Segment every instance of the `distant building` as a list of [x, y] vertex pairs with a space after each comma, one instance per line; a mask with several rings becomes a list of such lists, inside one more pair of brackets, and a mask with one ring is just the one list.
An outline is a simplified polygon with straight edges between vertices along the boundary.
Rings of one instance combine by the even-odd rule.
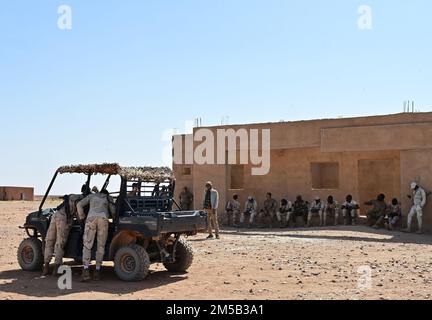
[[[174, 163], [173, 167], [177, 182], [177, 199], [182, 187], [186, 186], [195, 193], [195, 208], [201, 209], [202, 196], [205, 182], [211, 180], [221, 196], [220, 211], [224, 210], [225, 203], [235, 193], [239, 195], [243, 205], [249, 195], [255, 196], [261, 207], [265, 199], [266, 192], [272, 192], [277, 201], [284, 197], [292, 201], [300, 194], [309, 202], [316, 196], [326, 199], [328, 195], [333, 195], [339, 202], [343, 202], [347, 194], [352, 194], [362, 205], [362, 214], [369, 208], [362, 203], [375, 198], [380, 193], [385, 193], [389, 202], [394, 196], [402, 201], [405, 219], [412, 203], [406, 196], [411, 193], [410, 182], [415, 181], [428, 190], [432, 190], [432, 113], [404, 113], [390, 115], [366, 117], [271, 123], [252, 124], [194, 128], [194, 136], [200, 128], [213, 132], [215, 137], [218, 129], [271, 129], [270, 153], [271, 169], [267, 175], [259, 176], [251, 174], [252, 165], [239, 163], [233, 164], [198, 164], [183, 160], [184, 164]], [[425, 209], [424, 221], [425, 229], [432, 230], [432, 196]], [[174, 155], [181, 149], [201, 154], [200, 144], [202, 139], [197, 139], [191, 148], [185, 145], [173, 146]], [[193, 141], [191, 135], [177, 135], [173, 138], [189, 139]], [[237, 142], [237, 154], [241, 150]]]
[[28, 187], [12, 187], [7, 186], [3, 187], [0, 187], [0, 201], [15, 201], [19, 200], [26, 201], [34, 201], [34, 188]]

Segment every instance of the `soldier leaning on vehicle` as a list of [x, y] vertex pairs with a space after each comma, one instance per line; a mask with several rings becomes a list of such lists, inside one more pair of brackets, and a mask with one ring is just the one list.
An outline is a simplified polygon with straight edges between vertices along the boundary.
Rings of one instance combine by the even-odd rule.
[[64, 195], [63, 202], [59, 207], [57, 207], [55, 212], [52, 216], [45, 240], [44, 263], [43, 276], [47, 276], [50, 271], [49, 267], [54, 253], [55, 257], [55, 264], [53, 272], [53, 275], [57, 275], [59, 267], [63, 264], [64, 250], [74, 218], [76, 215], [77, 210], [76, 206], [77, 202], [83, 199], [83, 195]]
[[[82, 200], [77, 204], [78, 217], [83, 221], [85, 220], [85, 228], [83, 242], [83, 262], [84, 266], [81, 281], [84, 282], [91, 280], [90, 273], [91, 253], [96, 235], [97, 235], [96, 267], [93, 278], [96, 281], [100, 280], [100, 272], [105, 252], [105, 247], [108, 235], [109, 220], [109, 216], [115, 217], [115, 205], [107, 190], [103, 190], [99, 193], [95, 193], [88, 196]], [[89, 212], [86, 219], [85, 215], [84, 208], [89, 205]]]

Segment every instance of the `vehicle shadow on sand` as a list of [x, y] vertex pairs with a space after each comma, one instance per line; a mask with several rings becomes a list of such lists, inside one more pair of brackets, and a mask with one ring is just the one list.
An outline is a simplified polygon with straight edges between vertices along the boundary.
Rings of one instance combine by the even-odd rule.
[[24, 296], [38, 298], [57, 298], [68, 299], [68, 296], [80, 293], [107, 293], [109, 299], [113, 299], [112, 295], [120, 297], [127, 294], [132, 294], [140, 291], [162, 287], [188, 279], [187, 278], [187, 273], [174, 273], [166, 271], [152, 271], [144, 281], [138, 282], [123, 282], [116, 277], [113, 267], [107, 266], [102, 269], [102, 280], [97, 282], [92, 281], [87, 283], [80, 283], [80, 277], [82, 268], [79, 266], [74, 266], [70, 265], [73, 273], [72, 290], [60, 290], [57, 285], [58, 278], [53, 276], [41, 277], [41, 273], [37, 272], [27, 272], [20, 270], [11, 270], [0, 272], [0, 292], [7, 297], [7, 293], [23, 295]]
[[[375, 229], [365, 226], [337, 226], [335, 227], [322, 227], [277, 229], [245, 229], [223, 228], [221, 231], [222, 235], [254, 236], [275, 237], [289, 237], [294, 239], [317, 240], [340, 240], [366, 242], [390, 243], [407, 244], [424, 244], [428, 245], [432, 244], [432, 236], [425, 234], [421, 235], [410, 233], [404, 233], [400, 231], [390, 231], [383, 229]], [[339, 234], [332, 235], [327, 233], [330, 231], [337, 231]], [[364, 234], [364, 236], [358, 234], [360, 233]]]

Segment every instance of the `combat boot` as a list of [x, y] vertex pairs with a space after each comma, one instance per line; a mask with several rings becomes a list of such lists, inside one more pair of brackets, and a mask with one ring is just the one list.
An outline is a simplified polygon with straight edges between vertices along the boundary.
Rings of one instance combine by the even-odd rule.
[[54, 267], [52, 275], [55, 276], [59, 275], [58, 274], [58, 269], [59, 271], [60, 266], [59, 264], [55, 264]]
[[91, 280], [90, 271], [89, 269], [83, 269], [83, 271], [81, 277], [81, 282], [87, 282]]
[[101, 271], [96, 269], [94, 272], [93, 276], [93, 280], [96, 281], [100, 281], [101, 279], [100, 272]]
[[50, 270], [50, 265], [49, 263], [45, 263], [44, 265], [43, 272], [42, 276], [48, 276], [48, 275], [50, 271], [49, 268]]

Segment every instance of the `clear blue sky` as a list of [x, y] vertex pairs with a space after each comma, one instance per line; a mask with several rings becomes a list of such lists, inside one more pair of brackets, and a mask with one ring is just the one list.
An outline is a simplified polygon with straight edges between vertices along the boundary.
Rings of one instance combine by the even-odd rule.
[[[3, 1], [0, 5], [0, 185], [35, 185], [37, 194], [44, 191], [56, 167], [63, 164], [113, 161], [128, 165], [160, 164], [163, 144], [160, 137], [167, 128], [183, 128], [184, 122], [201, 116], [205, 125], [218, 124], [222, 116], [228, 115], [231, 123], [239, 123], [394, 113], [402, 111], [402, 100], [413, 99], [422, 111], [431, 111], [432, 39], [432, 1], [348, 0], [311, 1], [265, 0], [129, 0], [121, 1], [97, 0], [29, 1]], [[57, 7], [62, 4], [69, 4], [73, 11], [72, 30], [64, 31], [57, 27]], [[365, 31], [357, 27], [358, 7], [364, 3], [372, 8], [373, 29]], [[58, 187], [57, 192], [68, 192], [67, 188]]]

